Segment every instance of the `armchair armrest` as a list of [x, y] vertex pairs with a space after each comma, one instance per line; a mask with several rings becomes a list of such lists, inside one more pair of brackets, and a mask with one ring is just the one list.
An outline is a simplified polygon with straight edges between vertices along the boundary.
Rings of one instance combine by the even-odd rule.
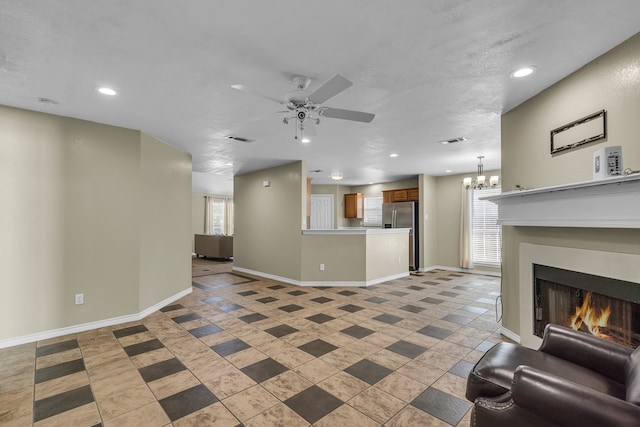
[[511, 390], [511, 396], [515, 405], [559, 425], [573, 425], [624, 426], [637, 425], [640, 415], [640, 407], [621, 399], [599, 392], [537, 369], [526, 366], [521, 366], [516, 369]]
[[556, 325], [548, 324], [545, 330], [543, 342], [538, 350], [592, 370], [620, 383], [625, 384], [625, 365], [633, 350], [619, 344], [599, 338], [595, 336]]

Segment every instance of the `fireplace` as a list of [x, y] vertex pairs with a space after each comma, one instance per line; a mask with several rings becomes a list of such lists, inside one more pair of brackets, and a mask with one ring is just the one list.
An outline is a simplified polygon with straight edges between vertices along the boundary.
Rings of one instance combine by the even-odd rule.
[[539, 337], [543, 336], [545, 326], [550, 322], [585, 332], [634, 348], [640, 344], [640, 283], [631, 282], [544, 265], [533, 264], [534, 284], [533, 312], [534, 316], [534, 334]]

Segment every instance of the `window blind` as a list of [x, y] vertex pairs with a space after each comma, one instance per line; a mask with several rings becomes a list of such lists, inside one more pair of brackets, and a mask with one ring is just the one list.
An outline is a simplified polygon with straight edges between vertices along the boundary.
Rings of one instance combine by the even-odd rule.
[[498, 205], [485, 200], [480, 200], [481, 197], [500, 194], [501, 190], [498, 188], [489, 188], [487, 189], [474, 190], [473, 195], [472, 218], [472, 255], [473, 263], [482, 265], [499, 266], [501, 262], [501, 226], [497, 224], [498, 216]]

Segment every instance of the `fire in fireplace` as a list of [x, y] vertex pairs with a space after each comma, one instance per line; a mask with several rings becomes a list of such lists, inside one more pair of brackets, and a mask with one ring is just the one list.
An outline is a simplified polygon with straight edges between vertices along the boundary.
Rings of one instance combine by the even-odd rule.
[[640, 346], [640, 284], [541, 265], [534, 264], [535, 293], [534, 298], [534, 334], [542, 338], [546, 324], [552, 323], [570, 327], [582, 331], [634, 348]]

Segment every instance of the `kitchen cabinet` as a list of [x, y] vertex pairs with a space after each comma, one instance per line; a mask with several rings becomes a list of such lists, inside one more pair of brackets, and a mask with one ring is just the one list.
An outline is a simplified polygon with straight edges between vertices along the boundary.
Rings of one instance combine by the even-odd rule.
[[363, 218], [363, 193], [351, 193], [344, 195], [344, 203], [345, 211], [344, 218]]
[[405, 189], [391, 190], [383, 191], [383, 203], [390, 203], [404, 201], [419, 201], [419, 188], [408, 188], [410, 189]]

